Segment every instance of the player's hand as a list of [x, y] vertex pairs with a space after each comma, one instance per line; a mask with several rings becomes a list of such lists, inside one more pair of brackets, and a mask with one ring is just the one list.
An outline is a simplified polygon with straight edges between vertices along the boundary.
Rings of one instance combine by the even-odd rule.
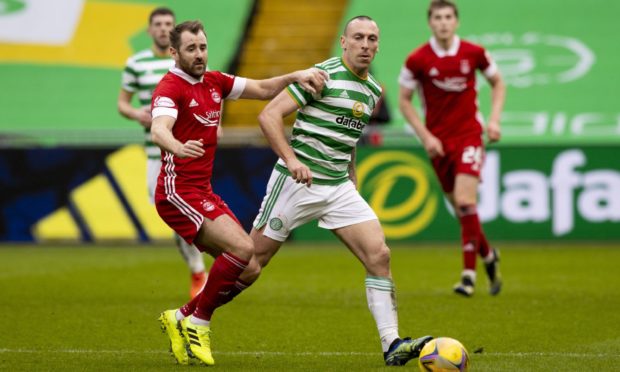
[[430, 134], [423, 142], [424, 147], [430, 159], [440, 156], [444, 156], [445, 154], [441, 141], [436, 137]]
[[326, 81], [329, 79], [329, 75], [323, 70], [314, 67], [309, 69], [298, 71], [296, 75], [295, 81], [300, 84], [303, 89], [308, 92], [314, 95], [319, 94], [322, 90], [324, 86]]
[[287, 169], [289, 170], [293, 179], [298, 183], [307, 184], [308, 187], [311, 186], [312, 180], [312, 174], [309, 168], [298, 160], [294, 159], [286, 162]]
[[202, 139], [198, 140], [189, 140], [183, 144], [177, 151], [175, 155], [180, 158], [197, 158], [203, 156], [205, 152], [204, 147], [203, 149], [204, 144]]
[[487, 135], [489, 143], [493, 143], [499, 141], [501, 137], [501, 131], [499, 123], [495, 121], [490, 121], [487, 126]]
[[144, 108], [137, 111], [136, 115], [136, 119], [144, 128], [149, 129], [150, 129], [152, 121], [152, 119], [151, 112], [149, 108]]

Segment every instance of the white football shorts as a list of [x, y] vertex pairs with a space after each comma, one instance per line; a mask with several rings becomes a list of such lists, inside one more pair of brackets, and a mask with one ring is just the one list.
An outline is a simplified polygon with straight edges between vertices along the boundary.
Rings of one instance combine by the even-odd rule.
[[331, 230], [371, 220], [378, 219], [375, 213], [361, 196], [351, 181], [336, 185], [324, 185], [312, 184], [309, 188], [306, 184], [297, 183], [289, 176], [275, 169], [272, 173], [258, 214], [252, 225], [259, 231], [265, 225], [264, 235], [278, 241], [285, 241], [292, 230], [312, 220], [317, 219], [319, 227]]

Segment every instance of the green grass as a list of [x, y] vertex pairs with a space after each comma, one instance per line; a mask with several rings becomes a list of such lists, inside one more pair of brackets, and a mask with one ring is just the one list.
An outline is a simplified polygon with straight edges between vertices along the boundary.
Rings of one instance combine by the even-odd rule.
[[[397, 287], [401, 335], [419, 336], [423, 334], [454, 337], [463, 342], [470, 351], [473, 371], [601, 371], [618, 370], [620, 363], [620, 279], [617, 269], [620, 258], [620, 245], [516, 245], [502, 245], [502, 267], [506, 288], [497, 298], [486, 294], [484, 275], [480, 269], [476, 296], [467, 300], [451, 294], [451, 286], [460, 272], [460, 255], [456, 249], [445, 246], [394, 247], [392, 257], [392, 270]], [[176, 365], [167, 352], [167, 340], [160, 332], [156, 319], [160, 311], [181, 305], [186, 299], [189, 277], [176, 250], [169, 247], [54, 247], [2, 246], [0, 255], [0, 371], [114, 370], [128, 371], [188, 370]], [[383, 366], [377, 332], [365, 301], [364, 274], [360, 264], [342, 247], [337, 245], [314, 248], [290, 244], [282, 249], [257, 283], [233, 302], [218, 310], [213, 320], [215, 369], [230, 371], [268, 370], [280, 371], [303, 370], [312, 371], [391, 370]], [[409, 363], [404, 370], [417, 370], [417, 363]]]

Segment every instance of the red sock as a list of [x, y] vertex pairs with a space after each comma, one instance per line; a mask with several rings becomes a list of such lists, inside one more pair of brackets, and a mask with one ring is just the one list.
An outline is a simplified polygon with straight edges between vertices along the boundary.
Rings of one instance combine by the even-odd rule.
[[198, 300], [193, 314], [200, 319], [209, 320], [217, 307], [221, 306], [234, 290], [236, 282], [248, 263], [229, 253], [224, 253], [216, 258], [209, 273], [209, 278], [202, 292], [197, 296]]
[[[237, 280], [233, 288], [227, 296], [223, 296], [222, 303], [219, 305], [221, 306], [229, 302], [233, 299], [240, 293], [244, 290], [248, 288], [252, 283], [247, 283], [241, 280]], [[181, 313], [186, 317], [194, 313], [196, 309], [198, 302], [198, 298], [201, 296], [202, 292], [200, 293], [187, 303], [187, 304], [180, 308]]]
[[237, 280], [237, 281], [232, 289], [231, 289], [229, 294], [222, 299], [222, 301], [220, 305], [221, 306], [229, 302], [233, 299], [240, 293], [244, 290], [248, 288], [252, 283], [247, 283], [243, 281], [239, 280]]
[[180, 308], [180, 312], [186, 317], [192, 314], [195, 310], [197, 306], [199, 299], [204, 291], [204, 287], [203, 290], [193, 298], [186, 304]]
[[463, 255], [464, 270], [476, 270], [476, 256], [480, 242], [481, 229], [479, 220], [475, 206], [461, 206], [459, 209], [459, 217], [461, 228], [461, 232]]
[[480, 238], [479, 247], [479, 254], [483, 259], [487, 257], [490, 253], [490, 249], [489, 244], [484, 233], [480, 227], [480, 235], [479, 240]]

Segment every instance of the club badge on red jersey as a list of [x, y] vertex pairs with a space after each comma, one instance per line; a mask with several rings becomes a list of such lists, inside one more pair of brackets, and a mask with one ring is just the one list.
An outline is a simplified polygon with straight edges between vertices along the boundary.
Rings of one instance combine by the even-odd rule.
[[465, 59], [460, 61], [460, 70], [462, 74], [466, 75], [470, 73], [471, 69], [471, 68], [470, 64], [468, 60]]
[[212, 100], [216, 103], [220, 103], [221, 101], [221, 97], [219, 93], [214, 89], [210, 89], [211, 95]]

